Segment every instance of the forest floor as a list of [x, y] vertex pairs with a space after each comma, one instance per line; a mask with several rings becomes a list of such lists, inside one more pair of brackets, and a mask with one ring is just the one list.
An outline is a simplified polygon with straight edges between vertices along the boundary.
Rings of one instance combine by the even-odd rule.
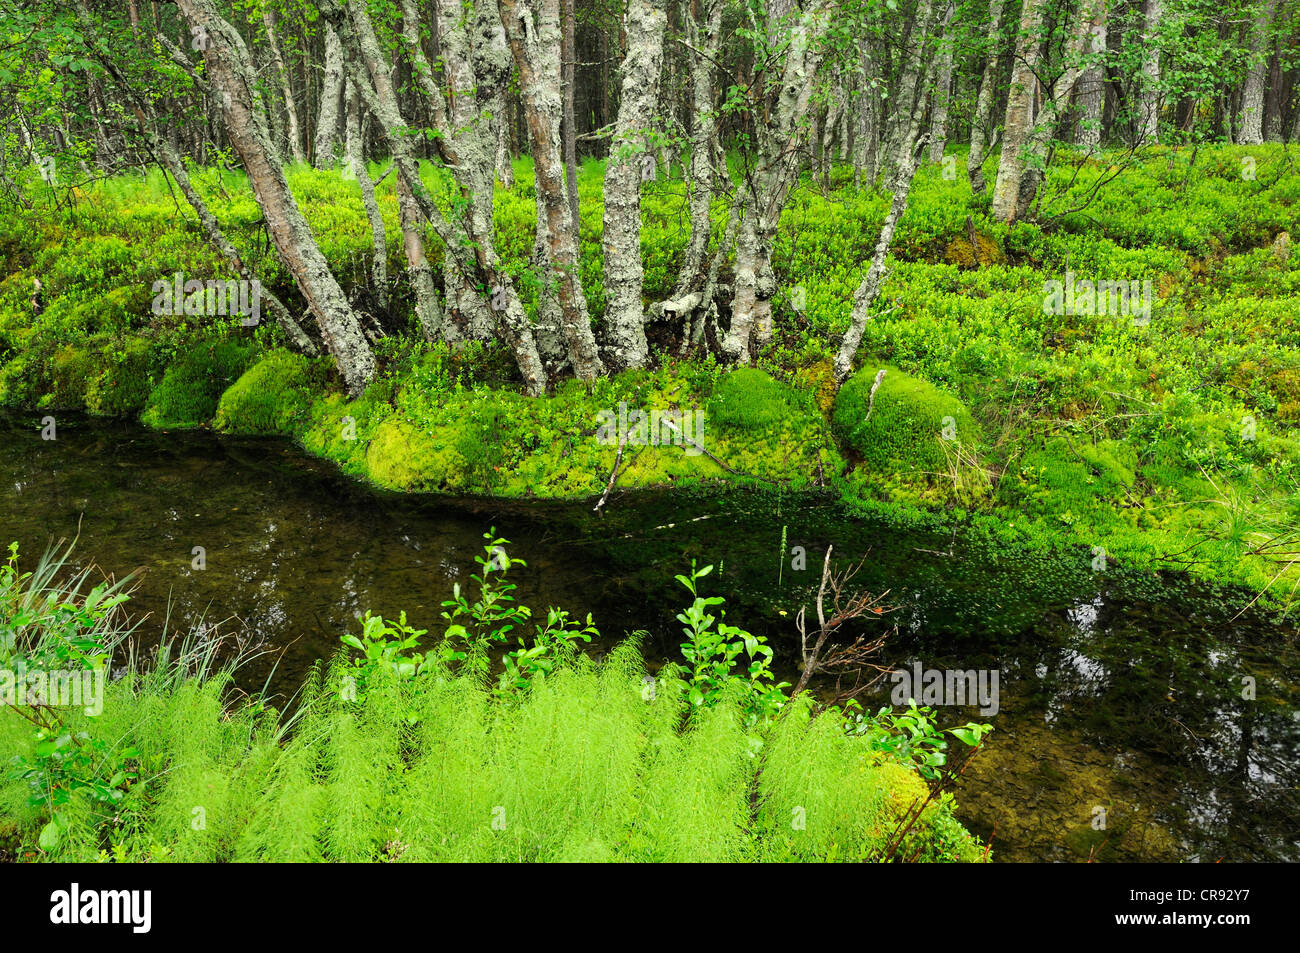
[[[35, 189], [36, 208], [11, 210], [0, 224], [0, 406], [135, 417], [162, 429], [208, 425], [230, 433], [280, 433], [380, 486], [396, 490], [540, 497], [600, 497], [619, 458], [619, 415], [631, 415], [616, 487], [743, 481], [775, 493], [815, 490], [838, 494], [851, 509], [985, 536], [1001, 547], [1045, 547], [1103, 568], [1111, 558], [1252, 586], [1273, 606], [1290, 605], [1300, 583], [1300, 255], [1290, 248], [1300, 212], [1300, 172], [1286, 148], [1218, 146], [1057, 158], [1034, 222], [1001, 225], [988, 216], [988, 198], [972, 198], [961, 150], [920, 171], [892, 252], [892, 268], [861, 344], [857, 375], [837, 393], [829, 369], [888, 204], [886, 196], [853, 187], [851, 169], [836, 167], [825, 183], [808, 179], [786, 208], [776, 247], [775, 339], [750, 368], [728, 371], [708, 355], [675, 359], [671, 327], [650, 326], [656, 366], [585, 384], [568, 379], [543, 399], [522, 396], [511, 356], [501, 345], [474, 343], [455, 351], [421, 342], [410, 309], [392, 176], [379, 186], [395, 305], [377, 349], [382, 373], [361, 398], [349, 399], [327, 363], [281, 351], [273, 326], [243, 327], [239, 318], [156, 315], [151, 308], [156, 280], [223, 278], [225, 270], [160, 174], [117, 178], [76, 189], [57, 210]], [[289, 181], [336, 273], [362, 307], [370, 300], [370, 233], [356, 183], [339, 172], [294, 167]], [[290, 303], [296, 296], [266, 237], [256, 203], [241, 174], [208, 167], [194, 176], [233, 242], [265, 284]], [[645, 186], [642, 241], [647, 302], [669, 296], [688, 237], [687, 187], [669, 178]], [[497, 190], [497, 244], [533, 311], [540, 287], [527, 268], [536, 222], [531, 163], [516, 161], [516, 187]], [[594, 322], [603, 314], [601, 162], [582, 168], [582, 276]], [[635, 412], [671, 411], [701, 445], [638, 445]], [[1096, 307], [1085, 283], [1122, 282], [1133, 291], [1126, 308]], [[879, 369], [887, 370], [873, 405], [868, 394]]]

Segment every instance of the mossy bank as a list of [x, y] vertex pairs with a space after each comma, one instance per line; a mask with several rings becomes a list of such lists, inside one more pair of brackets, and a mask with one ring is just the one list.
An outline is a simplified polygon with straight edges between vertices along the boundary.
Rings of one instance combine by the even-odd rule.
[[[222, 266], [171, 204], [160, 178], [111, 180], [84, 191], [75, 209], [59, 214], [19, 212], [0, 223], [8, 271], [0, 280], [0, 405], [56, 414], [61, 407], [142, 419], [154, 427], [210, 426], [232, 434], [280, 434], [391, 491], [549, 498], [600, 497], [617, 468], [614, 488], [747, 483], [781, 493], [824, 489], [857, 511], [987, 536], [999, 546], [1047, 548], [1102, 567], [1120, 561], [1251, 585], [1271, 604], [1289, 604], [1300, 577], [1294, 558], [1300, 515], [1300, 258], [1291, 254], [1289, 236], [1299, 225], [1300, 179], [1279, 147], [1206, 147], [1192, 153], [1158, 149], [1096, 194], [1086, 214], [1067, 214], [1047, 226], [996, 223], [964, 184], [927, 165], [919, 173], [876, 314], [868, 322], [855, 375], [837, 390], [829, 367], [888, 199], [836, 169], [827, 192], [810, 182], [791, 199], [775, 250], [774, 340], [750, 368], [727, 369], [707, 355], [680, 360], [659, 353], [652, 368], [583, 384], [569, 379], [541, 398], [522, 397], [512, 359], [499, 345], [471, 342], [458, 349], [423, 344], [399, 287], [387, 336], [375, 346], [381, 371], [364, 395], [349, 399], [327, 365], [286, 352], [273, 327], [151, 313], [150, 283], [172, 273], [219, 274]], [[370, 230], [353, 183], [296, 166], [289, 180], [333, 266], [356, 295], [367, 291]], [[678, 222], [688, 199], [681, 181], [647, 183], [643, 204], [645, 287], [650, 301], [668, 296], [686, 241]], [[526, 266], [536, 220], [531, 169], [521, 160], [515, 188], [497, 190], [497, 238], [533, 315], [538, 293]], [[1045, 287], [1085, 277], [1151, 282], [1151, 316], [1142, 322], [1081, 307], [1044, 309]], [[195, 178], [238, 246], [257, 250], [257, 208], [241, 175], [202, 169]], [[582, 276], [597, 325], [601, 316], [601, 163], [582, 169]], [[1087, 160], [1077, 182], [1055, 168], [1048, 176], [1062, 207], [1087, 193], [1108, 167]], [[390, 273], [402, 274], [397, 207], [390, 179], [378, 196], [391, 235]], [[295, 295], [273, 254], [249, 252], [249, 264], [286, 301]], [[1243, 183], [1236, 173], [1245, 155], [1260, 167], [1259, 181]]]

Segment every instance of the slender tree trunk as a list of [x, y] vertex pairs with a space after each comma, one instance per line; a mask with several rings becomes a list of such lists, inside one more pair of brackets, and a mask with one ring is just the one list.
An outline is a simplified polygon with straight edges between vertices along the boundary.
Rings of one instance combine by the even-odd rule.
[[[172, 143], [154, 130], [151, 119], [137, 108], [138, 122], [156, 156], [175, 180], [182, 193], [194, 210], [209, 241], [245, 281], [253, 282], [257, 278], [247, 266], [242, 257], [227, 237], [191, 180], [183, 159]], [[268, 289], [262, 288], [261, 295], [293, 350], [312, 356], [318, 355], [319, 350], [279, 298]]]
[[[344, 43], [345, 65], [371, 115], [375, 117], [396, 166], [417, 205], [442, 242], [448, 256], [455, 259], [462, 275], [472, 276], [478, 285], [488, 290], [501, 316], [501, 325], [512, 348], [529, 396], [541, 396], [548, 384], [546, 372], [538, 354], [532, 330], [517, 293], [496, 252], [490, 234], [482, 241], [467, 241], [467, 236], [452, 227], [420, 178], [415, 156], [415, 142], [398, 106], [389, 68], [385, 61], [364, 0], [332, 0], [316, 0], [321, 13], [335, 29]], [[414, 0], [403, 0], [403, 40], [417, 65], [415, 76], [429, 95], [429, 106], [439, 127], [445, 129], [448, 121], [427, 59], [419, 49]], [[441, 135], [438, 146], [449, 159], [448, 166], [465, 192], [464, 170], [472, 165], [491, 167], [491, 149], [479, 148], [473, 156], [458, 157], [454, 143]], [[479, 0], [475, 10], [480, 16], [481, 28], [474, 31], [489, 41], [496, 35], [494, 26], [496, 10], [493, 0]]]
[[917, 108], [924, 99], [925, 93], [923, 79], [926, 69], [926, 53], [932, 37], [933, 0], [919, 0], [904, 54], [903, 66], [895, 96], [891, 96], [893, 111], [890, 118], [885, 157], [887, 178], [892, 179], [901, 168], [907, 142], [914, 141], [916, 133], [912, 131], [913, 123], [919, 124], [923, 110]]
[[[428, 260], [422, 231], [419, 207], [404, 179], [398, 174], [395, 184], [403, 233], [403, 246], [413, 291], [415, 295], [415, 311], [424, 341], [435, 343], [444, 339], [444, 317], [438, 297], [434, 272]], [[454, 331], [449, 343], [456, 343]]]
[[561, 44], [563, 112], [562, 125], [564, 160], [566, 172], [567, 188], [572, 220], [576, 223], [580, 222], [580, 212], [577, 176], [575, 107], [576, 93], [576, 27], [575, 0], [561, 0], [562, 34]]
[[711, 206], [716, 193], [714, 174], [714, 155], [717, 133], [715, 73], [723, 5], [722, 0], [699, 0], [696, 12], [686, 11], [685, 23], [688, 43], [692, 49], [691, 77], [694, 120], [689, 168], [690, 198], [690, 235], [672, 298], [678, 300], [701, 287], [706, 277], [705, 257], [712, 233]]
[[654, 157], [647, 136], [653, 122], [662, 65], [666, 15], [649, 0], [628, 0], [625, 22], [627, 45], [621, 72], [621, 92], [617, 121], [605, 174], [603, 246], [606, 293], [605, 341], [611, 367], [617, 369], [643, 367], [649, 357], [644, 328], [640, 192], [643, 179], [643, 160]]
[[1004, 9], [1003, 0], [990, 0], [989, 11], [990, 24], [986, 40], [987, 49], [972, 122], [970, 147], [967, 164], [967, 172], [974, 195], [982, 195], [986, 187], [983, 165], [996, 142], [996, 133], [989, 135], [993, 111], [993, 102], [1000, 74], [999, 65], [1002, 43], [1001, 29]]
[[1016, 216], [1020, 186], [1026, 167], [1023, 150], [1032, 129], [1034, 103], [1038, 86], [1037, 71], [1042, 26], [1043, 0], [1023, 0], [1022, 12], [1004, 122], [1003, 144], [992, 202], [992, 215], [1003, 221], [1010, 221]]
[[873, 304], [889, 271], [886, 261], [896, 228], [906, 209], [916, 165], [914, 153], [903, 155], [902, 164], [895, 179], [893, 199], [874, 250], [872, 260], [867, 272], [855, 293], [850, 322], [834, 362], [834, 373], [837, 381], [842, 382], [850, 375]]
[[372, 297], [378, 309], [386, 313], [388, 309], [387, 246], [385, 225], [377, 201], [373, 181], [370, 177], [365, 158], [363, 126], [359, 96], [349, 89], [347, 117], [348, 125], [347, 145], [348, 151], [347, 161], [352, 175], [360, 187], [362, 202], [371, 230], [372, 240], [372, 260], [371, 271]]
[[340, 124], [340, 107], [344, 86], [342, 51], [338, 35], [328, 25], [325, 29], [325, 59], [320, 98], [320, 104], [313, 151], [314, 165], [321, 169], [332, 167], [336, 160], [335, 152]]
[[[1064, 68], [1049, 91], [1020, 150], [1020, 172], [1018, 181], [1008, 181], [1007, 187], [1013, 206], [1007, 221], [1022, 218], [1029, 210], [1043, 181], [1048, 150], [1067, 107], [1074, 87], [1083, 71], [1091, 41], [1092, 25], [1097, 17], [1104, 17], [1106, 0], [1084, 0], [1084, 5], [1078, 12], [1066, 47]], [[1003, 185], [1001, 167], [999, 173], [999, 186]], [[997, 212], [997, 197], [995, 193], [994, 205]]]
[[[941, 35], [939, 39], [939, 62], [932, 104], [929, 149], [929, 158], [932, 163], [940, 163], [943, 159], [947, 139], [949, 106], [953, 76], [953, 62], [954, 58], [953, 37]], [[951, 11], [945, 22], [952, 17]]]
[[1265, 84], [1268, 68], [1267, 50], [1270, 44], [1269, 36], [1278, 0], [1262, 0], [1255, 16], [1250, 36], [1250, 53], [1249, 66], [1241, 98], [1238, 144], [1257, 145], [1263, 142], [1263, 123]]
[[1076, 95], [1078, 115], [1075, 131], [1075, 143], [1091, 150], [1097, 149], [1101, 144], [1106, 80], [1104, 57], [1107, 46], [1107, 28], [1105, 10], [1099, 5], [1094, 8], [1093, 21], [1090, 28], [1091, 40], [1089, 52], [1092, 61], [1079, 80]]
[[[764, 347], [772, 338], [771, 300], [778, 288], [771, 264], [773, 241], [782, 210], [801, 169], [801, 149], [807, 133], [809, 102], [823, 53], [821, 40], [834, 8], [828, 3], [821, 3], [785, 19], [769, 19], [768, 29], [775, 32], [782, 23], [788, 24], [790, 36], [780, 74], [779, 91], [770, 107], [769, 122], [755, 115], [754, 126], [758, 146], [755, 164], [739, 186], [741, 220], [736, 239], [735, 291], [730, 328], [721, 346], [726, 357], [740, 364], [751, 362], [751, 342]], [[775, 5], [769, 5], [769, 18]]]
[[545, 205], [547, 217], [547, 240], [551, 277], [556, 286], [566, 343], [575, 375], [586, 381], [604, 373], [605, 367], [599, 357], [580, 280], [578, 226], [566, 188], [559, 131], [563, 103], [559, 56], [561, 35], [559, 0], [540, 0], [531, 11], [518, 0], [501, 0], [500, 12], [519, 75], [521, 93], [527, 117], [536, 173], [538, 200]]
[[290, 74], [286, 66], [277, 34], [272, 9], [268, 6], [263, 9], [262, 14], [273, 64], [277, 75], [284, 103], [287, 120], [286, 136], [293, 159], [297, 162], [306, 162], [299, 127], [295, 96], [290, 81]]
[[854, 143], [855, 185], [860, 188], [865, 184], [869, 188], [874, 188], [878, 168], [881, 118], [881, 100], [877, 66], [878, 51], [875, 44], [868, 41], [863, 44], [861, 53], [863, 70], [863, 80], [857, 103], [858, 117], [858, 128]]
[[324, 340], [350, 393], [358, 396], [375, 374], [375, 361], [357, 315], [351, 307], [316, 242], [292, 194], [261, 117], [252, 100], [255, 78], [250, 56], [238, 32], [217, 13], [213, 0], [177, 0], [177, 5], [191, 28], [206, 38], [203, 51], [209, 80], [219, 95], [224, 121], [233, 147], [239, 153], [280, 258], [295, 279], [318, 322]]
[[1153, 144], [1159, 142], [1159, 128], [1160, 106], [1162, 101], [1160, 56], [1161, 52], [1160, 33], [1164, 0], [1146, 0], [1144, 45], [1145, 49], [1142, 70], [1142, 80], [1138, 121], [1139, 143]]

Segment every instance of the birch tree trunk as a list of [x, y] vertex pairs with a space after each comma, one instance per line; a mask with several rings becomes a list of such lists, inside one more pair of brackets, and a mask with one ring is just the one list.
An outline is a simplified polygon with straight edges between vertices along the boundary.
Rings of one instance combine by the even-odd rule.
[[690, 235], [672, 298], [676, 301], [699, 289], [705, 277], [705, 257], [712, 231], [710, 211], [715, 194], [714, 153], [717, 139], [716, 88], [714, 77], [721, 31], [722, 0], [702, 0], [698, 6], [698, 16], [688, 9], [685, 21], [687, 40], [692, 52], [691, 78], [694, 119], [689, 169], [690, 193]]
[[874, 302], [889, 271], [886, 261], [897, 225], [906, 210], [916, 164], [914, 152], [904, 156], [895, 181], [893, 199], [874, 250], [872, 260], [867, 272], [855, 293], [849, 328], [847, 329], [834, 362], [835, 379], [841, 383], [849, 376]]
[[364, 138], [359, 96], [350, 90], [348, 100], [347, 162], [351, 174], [359, 185], [363, 207], [371, 229], [372, 245], [371, 283], [373, 300], [381, 311], [388, 311], [387, 249], [385, 225], [377, 203], [374, 185], [365, 162]]
[[[137, 108], [139, 123], [155, 154], [173, 178], [198, 217], [201, 226], [209, 241], [235, 270], [243, 280], [251, 282], [257, 279], [247, 266], [238, 251], [228, 239], [191, 180], [181, 155], [170, 141], [156, 132], [149, 117]], [[279, 297], [263, 287], [260, 294], [293, 350], [311, 356], [317, 355], [319, 350]]]
[[567, 187], [559, 133], [563, 101], [560, 86], [560, 21], [559, 0], [539, 0], [531, 11], [518, 0], [500, 0], [501, 19], [516, 65], [532, 145], [539, 203], [543, 203], [547, 214], [547, 247], [552, 279], [556, 286], [564, 335], [574, 374], [585, 381], [604, 374], [605, 369], [597, 351], [579, 275], [578, 221], [574, 218]]
[[321, 169], [332, 167], [337, 159], [335, 152], [340, 124], [340, 107], [344, 86], [342, 51], [338, 35], [328, 25], [325, 29], [325, 59], [320, 98], [320, 104], [313, 148], [314, 167]]
[[926, 60], [926, 49], [932, 34], [931, 23], [934, 13], [933, 0], [919, 0], [916, 13], [906, 44], [898, 86], [893, 99], [885, 150], [886, 178], [892, 180], [901, 169], [906, 152], [905, 143], [916, 138], [911, 130], [913, 123], [919, 123], [918, 104], [924, 97], [923, 82]]
[[782, 210], [801, 169], [801, 146], [806, 136], [809, 102], [822, 56], [821, 39], [829, 24], [832, 4], [819, 3], [783, 21], [768, 21], [769, 32], [778, 29], [779, 22], [787, 22], [790, 38], [786, 48], [775, 103], [771, 104], [769, 122], [755, 115], [756, 162], [739, 187], [741, 220], [736, 241], [735, 291], [730, 328], [721, 346], [726, 357], [740, 364], [751, 362], [751, 342], [764, 347], [772, 338], [771, 299], [778, 288], [771, 264], [773, 241]]
[[[1064, 68], [1045, 97], [1043, 104], [1019, 152], [1021, 159], [1019, 181], [1008, 183], [1008, 193], [1013, 204], [1008, 221], [1021, 218], [1029, 211], [1044, 177], [1044, 168], [1048, 150], [1068, 105], [1072, 91], [1085, 67], [1091, 42], [1092, 27], [1098, 17], [1104, 17], [1106, 0], [1084, 0], [1082, 7], [1077, 11], [1072, 32], [1067, 41]], [[995, 213], [998, 198], [995, 192]], [[999, 169], [999, 186], [1002, 181]], [[1003, 160], [1007, 156], [1004, 147]]]
[[1161, 50], [1159, 40], [1164, 0], [1146, 0], [1144, 42], [1146, 50], [1142, 68], [1142, 80], [1138, 121], [1139, 143], [1154, 144], [1159, 142], [1159, 118], [1162, 95], [1160, 89], [1161, 75], [1160, 58]]
[[641, 192], [643, 159], [653, 155], [646, 135], [653, 123], [663, 58], [663, 41], [667, 18], [664, 11], [656, 9], [650, 0], [629, 0], [624, 25], [628, 44], [622, 66], [621, 92], [617, 119], [604, 181], [604, 223], [603, 242], [606, 297], [605, 340], [610, 366], [616, 369], [643, 367], [649, 357], [644, 328], [641, 246]]
[[857, 100], [857, 118], [858, 128], [854, 140], [855, 187], [874, 188], [878, 165], [880, 141], [881, 100], [876, 67], [878, 52], [874, 43], [866, 41], [861, 49], [862, 71], [862, 81]]
[[1003, 0], [990, 0], [989, 11], [990, 24], [987, 36], [987, 49], [972, 122], [970, 147], [967, 164], [967, 172], [974, 195], [982, 195], [987, 187], [982, 166], [996, 144], [996, 131], [990, 136], [994, 97], [999, 81], [999, 61], [1002, 43], [1001, 31], [1004, 8]]
[[[428, 261], [422, 232], [419, 207], [404, 178], [399, 174], [395, 182], [403, 233], [403, 246], [413, 291], [415, 295], [415, 311], [424, 341], [435, 343], [444, 339], [444, 321], [442, 309], [438, 298], [435, 279], [432, 267]], [[455, 343], [458, 338], [453, 329], [448, 343]]]
[[1043, 0], [1023, 0], [1021, 20], [1015, 47], [1015, 54], [1004, 121], [1003, 144], [992, 201], [992, 214], [1001, 221], [1010, 221], [1015, 218], [1018, 207], [1019, 190], [1026, 166], [1023, 150], [1032, 129], [1034, 102], [1038, 87], [1037, 70], [1042, 29]]
[[[508, 65], [499, 22], [486, 20], [487, 8], [481, 4], [469, 11], [460, 0], [436, 0], [438, 38], [446, 98], [443, 138], [439, 142], [445, 164], [458, 166], [456, 176], [465, 206], [463, 218], [470, 241], [493, 242], [494, 186], [497, 142], [491, 117], [503, 111], [504, 86]], [[454, 259], [448, 256], [443, 270], [449, 323], [471, 339], [488, 340], [493, 334], [495, 320], [472, 274], [465, 274]], [[407, 0], [407, 24], [414, 23], [414, 2]], [[432, 87], [429, 95], [439, 97], [440, 107], [442, 92]]]
[[1257, 145], [1263, 143], [1263, 122], [1265, 83], [1268, 67], [1267, 51], [1269, 44], [1269, 36], [1278, 0], [1262, 0], [1255, 15], [1250, 36], [1249, 66], [1242, 92], [1240, 111], [1238, 145]]
[[576, 23], [575, 0], [561, 0], [562, 33], [561, 42], [561, 74], [563, 106], [562, 125], [563, 151], [569, 201], [572, 220], [576, 223], [580, 222], [580, 211], [577, 176], [575, 103], [576, 95]]
[[[929, 149], [929, 160], [936, 164], [942, 162], [946, 146], [949, 106], [953, 76], [953, 61], [954, 57], [953, 40], [951, 36], [944, 35], [939, 37], [939, 62], [932, 104]], [[950, 11], [945, 19], [946, 24], [951, 17]]]
[[1098, 148], [1101, 142], [1106, 77], [1104, 59], [1107, 46], [1106, 11], [1100, 6], [1096, 6], [1090, 30], [1091, 39], [1089, 53], [1092, 61], [1079, 79], [1076, 97], [1078, 116], [1075, 132], [1075, 143], [1091, 150]]
[[[452, 227], [420, 178], [414, 150], [415, 141], [397, 103], [389, 66], [385, 61], [364, 0], [321, 0], [317, 0], [320, 11], [343, 40], [345, 67], [371, 115], [375, 117], [398, 171], [423, 217], [427, 220], [462, 274], [471, 277], [481, 287], [488, 289], [519, 367], [527, 394], [535, 397], [544, 393], [549, 379], [538, 354], [532, 329], [515, 289], [498, 256], [490, 232], [482, 242]], [[427, 59], [420, 48], [414, 0], [402, 0], [403, 40], [415, 65], [415, 77], [429, 96], [429, 107], [439, 128], [446, 128], [447, 117]], [[462, 192], [466, 191], [462, 177], [471, 160], [458, 161], [455, 142], [441, 135], [437, 144]], [[493, 0], [480, 0], [475, 9], [490, 20], [498, 13]]]
[[237, 31], [217, 13], [213, 0], [178, 0], [177, 5], [197, 37], [203, 37], [202, 47], [207, 73], [221, 103], [221, 110], [231, 143], [240, 155], [278, 253], [314, 313], [325, 342], [350, 393], [359, 395], [375, 374], [375, 360], [358, 319], [328, 265], [290, 191], [263, 120], [251, 97], [256, 81], [249, 53]]
[[273, 64], [276, 72], [284, 104], [287, 120], [286, 136], [293, 159], [297, 162], [306, 162], [299, 127], [296, 104], [289, 73], [284, 60], [275, 25], [274, 16], [270, 6], [265, 6], [262, 14]]

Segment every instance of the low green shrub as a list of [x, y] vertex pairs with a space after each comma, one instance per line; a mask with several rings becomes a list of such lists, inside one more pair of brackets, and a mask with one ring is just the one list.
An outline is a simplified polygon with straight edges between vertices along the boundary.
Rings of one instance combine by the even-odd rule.
[[[835, 401], [832, 420], [836, 433], [861, 459], [864, 467], [874, 471], [938, 472], [947, 469], [949, 457], [944, 448], [945, 441], [972, 447], [978, 442], [978, 428], [962, 401], [925, 381], [892, 368], [868, 363], [845, 383]], [[885, 375], [872, 400], [871, 391], [879, 370], [885, 370]]]
[[319, 392], [324, 382], [325, 370], [323, 364], [284, 350], [273, 350], [240, 376], [220, 398], [216, 409], [215, 427], [224, 432], [252, 435], [278, 433], [292, 436], [307, 421], [314, 396]]
[[215, 414], [219, 398], [247, 369], [254, 352], [252, 345], [230, 340], [193, 345], [167, 370], [160, 384], [150, 395], [142, 415], [144, 424], [158, 428], [174, 428], [195, 427], [209, 422]]
[[135, 417], [143, 408], [152, 390], [157, 357], [150, 341], [138, 337], [128, 339], [120, 345], [111, 345], [104, 350], [106, 368], [89, 385], [86, 396], [86, 408], [93, 414], [114, 417]]

